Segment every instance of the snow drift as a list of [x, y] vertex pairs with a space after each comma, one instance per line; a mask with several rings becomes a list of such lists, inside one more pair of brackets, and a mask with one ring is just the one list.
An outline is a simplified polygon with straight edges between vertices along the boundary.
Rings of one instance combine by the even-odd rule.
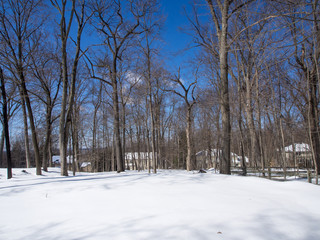
[[136, 239], [231, 239], [235, 240], [252, 239], [283, 239], [312, 240], [320, 239], [320, 212], [319, 207], [320, 191], [319, 186], [298, 181], [277, 182], [255, 177], [245, 177], [218, 175], [211, 172], [201, 174], [196, 172], [176, 171], [161, 171], [157, 174], [130, 171], [125, 173], [82, 173], [74, 177], [63, 177], [59, 176], [60, 169], [51, 168], [48, 173], [44, 172], [42, 176], [35, 176], [35, 169], [27, 169], [27, 173], [20, 171], [23, 169], [14, 169], [14, 177], [7, 181], [5, 169], [0, 169], [0, 239]]

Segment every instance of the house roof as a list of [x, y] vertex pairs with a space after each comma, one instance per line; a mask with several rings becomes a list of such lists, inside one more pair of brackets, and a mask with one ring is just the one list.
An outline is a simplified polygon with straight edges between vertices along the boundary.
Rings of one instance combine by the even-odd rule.
[[83, 168], [87, 167], [88, 166], [92, 164], [89, 162], [82, 162], [80, 167]]

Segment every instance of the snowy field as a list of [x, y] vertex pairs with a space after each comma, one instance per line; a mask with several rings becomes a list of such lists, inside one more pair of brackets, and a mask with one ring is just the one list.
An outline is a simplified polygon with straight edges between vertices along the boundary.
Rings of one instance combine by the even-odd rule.
[[125, 240], [130, 239], [165, 239], [197, 239], [204, 240], [208, 239], [256, 240], [261, 239], [280, 240], [320, 240], [320, 190], [319, 186], [299, 181], [278, 182], [255, 177], [248, 177], [217, 175], [211, 172], [201, 174], [183, 171], [161, 171], [157, 174], [130, 171], [125, 173], [82, 173], [74, 177], [60, 177], [59, 169], [51, 168], [48, 173], [43, 172], [43, 176], [35, 176], [35, 169], [27, 169], [28, 173], [23, 173], [21, 169], [14, 169], [14, 175], [12, 180], [6, 180], [6, 169], [0, 169], [0, 239], [7, 240], [15, 239], [34, 240], [39, 239], [48, 240], [117, 239]]

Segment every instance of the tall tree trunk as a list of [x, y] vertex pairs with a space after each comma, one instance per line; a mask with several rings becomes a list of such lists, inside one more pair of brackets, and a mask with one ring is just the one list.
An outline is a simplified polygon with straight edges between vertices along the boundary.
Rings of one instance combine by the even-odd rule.
[[8, 124], [7, 107], [7, 99], [6, 94], [4, 77], [2, 68], [0, 68], [0, 74], [1, 88], [1, 92], [3, 103], [2, 113], [3, 115], [3, 123], [5, 139], [6, 146], [7, 164], [7, 178], [10, 179], [12, 178], [12, 171], [11, 152], [10, 143], [9, 128]]
[[320, 148], [319, 127], [319, 114], [318, 103], [319, 105], [318, 96], [318, 91], [317, 80], [315, 74], [308, 74], [307, 78], [309, 79], [309, 106], [310, 122], [310, 126], [312, 146], [314, 154], [314, 159], [316, 174], [319, 175], [320, 173]]
[[[81, 13], [75, 14], [76, 10], [75, 9], [76, 1], [72, 0], [72, 6], [71, 11], [69, 15], [69, 21], [70, 22], [66, 23], [66, 9], [67, 1], [62, 1], [61, 6], [58, 6], [57, 2], [51, 0], [51, 2], [59, 11], [61, 15], [60, 24], [61, 51], [62, 65], [62, 81], [63, 85], [61, 106], [59, 128], [59, 146], [60, 150], [61, 172], [61, 176], [68, 176], [67, 161], [67, 148], [69, 136], [70, 127], [72, 119], [73, 110], [75, 98], [77, 71], [80, 55], [81, 38], [84, 27], [86, 22], [85, 19], [84, 8], [85, 6], [84, 1], [81, 5]], [[68, 73], [67, 46], [67, 42], [69, 35], [73, 17], [76, 14], [78, 23], [76, 42], [75, 40], [76, 48], [75, 55], [72, 63], [71, 80], [69, 85]], [[68, 95], [68, 89], [70, 90]]]
[[195, 157], [193, 149], [192, 139], [192, 123], [191, 108], [188, 108], [187, 115], [187, 125], [186, 129], [187, 147], [187, 157], [186, 159], [187, 171], [195, 170], [197, 166], [196, 165]]
[[228, 69], [228, 49], [227, 45], [228, 23], [228, 18], [229, 0], [224, 0], [224, 7], [222, 13], [222, 17], [221, 34], [219, 42], [219, 53], [220, 67], [221, 87], [220, 92], [221, 90], [221, 103], [222, 125], [222, 156], [220, 166], [220, 174], [231, 174], [231, 169], [230, 155], [231, 151], [230, 147], [231, 141], [231, 134], [230, 115], [229, 92]]
[[80, 161], [80, 157], [79, 140], [78, 126], [79, 122], [78, 123], [79, 115], [79, 111], [76, 107], [75, 110], [73, 118], [74, 118], [72, 128], [72, 138], [74, 153], [74, 160], [76, 164], [76, 169], [74, 169], [78, 172], [80, 172], [79, 165]]
[[[131, 162], [132, 170], [137, 170], [136, 167], [136, 162], [135, 153], [133, 145], [134, 145], [133, 142], [133, 133], [132, 126], [131, 124], [130, 131], [130, 140], [131, 156]], [[128, 162], [129, 164], [129, 160], [128, 158]], [[128, 165], [129, 167], [131, 166], [129, 165]], [[129, 169], [130, 171], [130, 168]]]
[[5, 132], [3, 127], [0, 140], [0, 168], [3, 167], [3, 156], [4, 148], [5, 136]]
[[116, 167], [117, 163], [116, 165], [115, 152], [115, 137], [113, 132], [112, 139], [112, 146], [111, 144], [112, 149], [110, 150], [112, 150], [111, 155], [111, 169], [112, 171], [116, 171]]
[[238, 83], [238, 87], [239, 103], [238, 123], [238, 125], [240, 133], [240, 145], [241, 161], [242, 175], [245, 176], [247, 175], [246, 161], [244, 151], [244, 141], [242, 125], [242, 106], [243, 102], [242, 101], [242, 97], [240, 80], [239, 78]]
[[[153, 173], [157, 173], [157, 166], [156, 149], [156, 145], [155, 128], [155, 122], [153, 110], [152, 103], [152, 99], [149, 99], [149, 104], [150, 114], [151, 120], [150, 118], [151, 124], [151, 139], [152, 161]], [[150, 93], [149, 95], [151, 95]]]
[[250, 143], [250, 160], [256, 162], [260, 162], [260, 157], [258, 147], [258, 138], [256, 130], [254, 123], [253, 111], [252, 102], [252, 93], [250, 81], [246, 76], [246, 86], [245, 103], [244, 105], [245, 107], [247, 124], [249, 129]]
[[117, 63], [116, 65], [117, 60], [117, 56], [114, 56], [113, 61], [113, 67], [111, 75], [112, 79], [112, 85], [113, 91], [112, 95], [113, 105], [113, 118], [114, 116], [113, 122], [115, 141], [114, 140], [115, 146], [115, 153], [117, 164], [117, 172], [119, 173], [124, 171], [124, 163], [123, 159], [121, 141], [120, 130], [120, 126], [119, 105], [118, 92], [117, 71]]
[[147, 162], [146, 164], [148, 168], [148, 172], [150, 175], [151, 171], [151, 156], [153, 155], [150, 155], [150, 137], [149, 130], [147, 124], [146, 122], [146, 138], [143, 140], [147, 140], [143, 142], [147, 142], [146, 150], [147, 154], [145, 157], [147, 158]]
[[49, 96], [47, 96], [46, 116], [46, 132], [45, 141], [43, 149], [43, 169], [44, 171], [48, 171], [48, 160], [50, 143], [51, 133], [51, 115], [52, 111], [51, 104], [51, 100]]
[[217, 16], [216, 7], [211, 0], [206, 0], [209, 6], [211, 15], [215, 24], [219, 45], [219, 58], [220, 80], [220, 97], [222, 128], [222, 153], [220, 159], [220, 174], [231, 174], [231, 151], [230, 147], [231, 141], [231, 132], [230, 115], [229, 92], [228, 69], [228, 51], [229, 49], [227, 40], [228, 36], [228, 29], [229, 9], [231, 1], [229, 0], [225, 0], [223, 3], [219, 2], [219, 8], [221, 16], [221, 22]]
[[30, 100], [26, 85], [26, 81], [24, 73], [23, 61], [23, 43], [21, 34], [19, 31], [18, 36], [18, 59], [17, 66], [18, 76], [20, 81], [19, 83], [27, 109], [29, 118], [30, 126], [32, 137], [33, 148], [34, 152], [36, 167], [36, 173], [37, 175], [41, 175], [41, 164], [40, 155], [37, 137], [36, 128], [34, 122], [34, 118], [33, 114]]
[[[228, 52], [230, 47], [228, 44], [228, 20], [232, 17], [230, 16], [234, 14], [238, 11], [243, 7], [252, 2], [250, 0], [242, 2], [242, 4], [237, 5], [235, 4], [236, 7], [230, 11], [230, 4], [234, 2], [233, 0], [216, 1], [214, 4], [212, 0], [206, 0], [209, 7], [211, 16], [215, 26], [216, 34], [218, 38], [219, 72], [219, 77], [218, 75], [219, 83], [220, 99], [222, 127], [222, 156], [220, 159], [220, 173], [225, 174], [231, 174], [231, 151], [230, 147], [231, 143], [231, 134], [230, 111], [229, 95], [228, 64]], [[212, 48], [216, 48], [216, 46], [212, 46], [212, 40], [207, 41], [203, 36], [201, 36], [202, 40], [207, 45], [211, 46]], [[196, 31], [199, 32], [199, 28], [196, 27]], [[200, 31], [200, 35], [202, 34]]]
[[26, 167], [29, 168], [31, 167], [30, 147], [29, 141], [28, 124], [27, 114], [24, 97], [20, 87], [18, 88], [20, 89], [21, 105], [23, 114], [24, 128], [24, 143], [25, 147], [26, 161]]
[[149, 99], [147, 99], [149, 107], [150, 114], [151, 130], [151, 141], [152, 153], [152, 157], [153, 173], [157, 173], [157, 169], [156, 144], [156, 139], [155, 118], [155, 112], [152, 95], [151, 76], [151, 56], [148, 39], [148, 35], [146, 35], [147, 47], [147, 73], [147, 77], [148, 95]]
[[22, 69], [20, 72], [21, 87], [26, 105], [28, 113], [30, 126], [32, 137], [33, 148], [34, 152], [36, 167], [36, 173], [37, 175], [41, 175], [41, 165], [39, 147], [37, 137], [36, 128], [34, 122], [34, 118], [32, 110], [32, 108], [30, 100], [25, 83], [24, 75], [23, 74]]
[[[308, 80], [309, 89], [308, 93], [309, 92], [308, 96], [309, 100], [308, 113], [309, 136], [310, 136], [313, 158], [315, 170], [315, 174], [318, 176], [320, 173], [320, 146], [319, 125], [319, 108], [318, 110], [319, 103], [318, 96], [317, 98], [318, 92], [318, 88], [315, 76], [308, 76], [309, 82]], [[318, 177], [316, 177], [316, 181], [318, 185]]]
[[262, 134], [261, 115], [261, 107], [260, 100], [259, 87], [258, 74], [256, 74], [255, 81], [255, 88], [256, 100], [257, 106], [256, 117], [258, 124], [258, 134], [256, 134], [256, 151], [255, 151], [257, 158], [256, 160], [261, 164], [262, 172], [263, 177], [265, 177], [265, 163], [263, 155], [262, 138]]
[[129, 164], [128, 159], [125, 158], [126, 150], [126, 113], [125, 109], [126, 105], [124, 103], [122, 106], [122, 154], [124, 159], [124, 163], [126, 160], [126, 167], [124, 166], [125, 169], [130, 170], [130, 168]]
[[98, 161], [96, 151], [96, 126], [97, 110], [98, 110], [95, 106], [93, 117], [93, 121], [92, 138], [92, 154], [91, 152], [92, 159], [91, 163], [92, 167], [92, 172], [97, 172], [98, 170]]
[[[279, 122], [279, 126], [281, 139], [281, 150], [282, 160], [282, 164], [284, 176], [284, 180], [286, 180], [286, 165], [287, 165], [286, 161], [287, 161], [286, 157], [285, 146], [285, 139], [284, 134], [282, 121], [283, 121], [282, 117], [280, 116]], [[293, 147], [295, 147], [294, 145]]]
[[48, 154], [49, 162], [49, 167], [52, 167], [52, 157], [53, 153], [52, 152], [52, 138], [50, 135], [49, 142]]
[[[61, 49], [62, 57], [62, 79], [63, 85], [61, 105], [60, 117], [59, 124], [59, 145], [60, 155], [61, 171], [61, 175], [64, 176], [68, 176], [67, 163], [66, 156], [67, 158], [67, 152], [68, 134], [66, 131], [66, 111], [67, 105], [68, 85], [68, 75], [67, 54], [67, 46], [66, 42], [67, 40], [65, 34], [65, 28], [64, 30], [62, 25], [61, 27], [61, 31], [63, 34], [61, 35], [62, 45]], [[64, 15], [63, 17], [63, 21], [65, 22]]]
[[75, 107], [74, 109], [74, 113], [72, 117], [73, 119], [71, 125], [71, 130], [72, 144], [73, 170], [73, 176], [77, 175], [76, 174], [76, 172], [80, 172], [79, 163], [79, 158], [80, 154], [79, 151], [79, 147], [78, 128], [78, 119], [79, 117], [78, 112], [78, 108]]
[[161, 148], [161, 143], [160, 122], [160, 113], [158, 112], [158, 108], [157, 106], [156, 123], [156, 146], [157, 164], [157, 168], [161, 168], [162, 169], [164, 168], [164, 164], [163, 163], [161, 153], [162, 155]]
[[187, 171], [189, 171], [193, 170], [193, 167], [191, 163], [191, 146], [192, 148], [191, 141], [191, 122], [190, 111], [188, 108], [187, 117], [187, 121], [186, 132], [187, 148], [187, 154], [186, 159]]
[[178, 144], [177, 151], [178, 151], [177, 154], [177, 159], [178, 157], [177, 162], [177, 168], [180, 169], [180, 150], [181, 152], [180, 147], [180, 138], [178, 134], [176, 135], [177, 141], [177, 146]]

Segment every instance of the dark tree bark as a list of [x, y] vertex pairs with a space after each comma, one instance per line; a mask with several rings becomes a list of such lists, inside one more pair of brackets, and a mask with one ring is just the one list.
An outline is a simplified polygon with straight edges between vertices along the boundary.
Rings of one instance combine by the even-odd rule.
[[28, 118], [26, 109], [25, 102], [22, 91], [18, 91], [20, 92], [21, 105], [23, 114], [24, 130], [24, 142], [25, 146], [26, 162], [26, 167], [29, 168], [31, 167], [30, 147], [29, 141], [28, 124]]
[[[212, 0], [206, 0], [210, 9], [210, 12], [214, 22], [217, 36], [218, 36], [219, 52], [220, 83], [220, 102], [221, 108], [222, 130], [222, 153], [220, 159], [220, 174], [231, 174], [231, 151], [230, 149], [231, 139], [230, 108], [229, 97], [229, 91], [228, 68], [228, 54], [229, 48], [227, 40], [228, 38], [228, 25], [230, 2], [231, 4], [232, 0], [226, 0], [222, 3], [218, 0], [218, 7], [215, 6]], [[221, 15], [221, 19], [217, 19], [219, 15]]]
[[147, 87], [147, 94], [148, 98], [147, 98], [150, 116], [151, 128], [151, 139], [152, 159], [153, 173], [157, 173], [157, 162], [156, 141], [156, 131], [155, 126], [156, 122], [155, 117], [155, 112], [154, 101], [152, 95], [152, 82], [151, 65], [151, 54], [148, 36], [146, 33], [146, 47], [145, 52], [147, 63], [147, 71], [146, 75]]
[[4, 130], [3, 128], [1, 132], [0, 145], [0, 167], [3, 167], [3, 153], [4, 149], [5, 135]]
[[120, 130], [119, 96], [118, 88], [119, 80], [118, 81], [119, 75], [118, 63], [122, 61], [123, 54], [127, 49], [134, 36], [138, 35], [144, 32], [145, 30], [141, 28], [141, 24], [140, 22], [145, 16], [151, 12], [154, 6], [154, 1], [149, 1], [145, 0], [139, 1], [130, 1], [127, 6], [122, 0], [116, 0], [107, 5], [99, 1], [95, 1], [92, 3], [92, 7], [96, 21], [93, 25], [101, 35], [102, 34], [105, 38], [104, 42], [110, 54], [109, 62], [104, 62], [102, 67], [107, 67], [109, 71], [109, 77], [110, 81], [106, 80], [105, 77], [97, 77], [94, 73], [93, 64], [92, 67], [92, 77], [100, 80], [105, 83], [109, 84], [112, 88], [113, 116], [114, 135], [115, 153], [117, 164], [117, 172], [121, 172], [124, 171], [124, 158], [122, 150], [122, 144]]
[[[59, 144], [61, 167], [61, 176], [68, 176], [67, 161], [67, 149], [70, 129], [71, 127], [72, 116], [75, 98], [78, 65], [81, 57], [80, 53], [80, 49], [82, 33], [87, 22], [91, 15], [87, 16], [85, 14], [85, 1], [80, 2], [79, 12], [76, 8], [76, 1], [72, 0], [72, 5], [68, 20], [66, 12], [67, 8], [67, 1], [62, 0], [60, 5], [57, 0], [51, 0], [52, 5], [59, 11], [61, 17], [59, 25], [60, 29], [61, 48], [62, 76], [62, 97], [60, 117], [59, 126]], [[67, 45], [68, 38], [69, 40], [71, 26], [73, 21], [73, 17], [75, 17], [77, 22], [77, 34], [76, 39], [74, 42], [76, 46], [75, 55], [73, 59], [70, 79], [70, 83], [69, 81]]]
[[117, 69], [117, 63], [118, 53], [116, 52], [113, 58], [112, 72], [111, 75], [112, 85], [113, 91], [112, 95], [113, 105], [113, 115], [114, 117], [113, 122], [114, 126], [115, 146], [115, 154], [117, 165], [117, 172], [119, 173], [124, 171], [124, 157], [122, 153], [121, 137], [120, 132], [120, 124], [119, 103], [118, 90]]
[[5, 140], [6, 146], [7, 166], [7, 177], [8, 179], [12, 178], [12, 171], [11, 152], [10, 142], [9, 129], [8, 123], [7, 106], [7, 99], [5, 85], [4, 77], [2, 68], [0, 68], [0, 72], [1, 90], [2, 98], [3, 102], [2, 107], [3, 105], [2, 111], [3, 117], [3, 121]]
[[[41, 176], [41, 166], [40, 155], [37, 136], [35, 123], [30, 99], [26, 81], [26, 69], [27, 61], [33, 50], [33, 46], [28, 46], [28, 41], [39, 28], [42, 24], [42, 20], [40, 18], [37, 24], [32, 24], [32, 18], [37, 12], [40, 2], [35, 0], [33, 1], [11, 1], [1, 6], [0, 22], [2, 26], [2, 30], [0, 34], [5, 43], [7, 54], [6, 56], [8, 65], [11, 65], [11, 71], [15, 77], [25, 102], [28, 113], [30, 127], [32, 136], [32, 140], [36, 166], [36, 174]], [[9, 15], [5, 8], [9, 6], [9, 7], [13, 14]], [[35, 45], [39, 39], [35, 38], [33, 44]]]
[[220, 1], [222, 0], [205, 0], [209, 9], [215, 31], [216, 39], [212, 39], [212, 35], [208, 33], [207, 27], [201, 26], [195, 6], [195, 19], [191, 22], [197, 35], [197, 39], [196, 42], [206, 50], [210, 54], [212, 58], [216, 58], [219, 70], [217, 72], [217, 79], [219, 90], [219, 96], [221, 111], [222, 134], [221, 138], [222, 138], [221, 156], [219, 157], [220, 163], [220, 174], [231, 174], [231, 129], [230, 114], [229, 91], [229, 79], [228, 58], [230, 47], [232, 41], [228, 42], [228, 40], [231, 40], [231, 35], [229, 31], [229, 21], [232, 16], [233, 15], [247, 5], [255, 0], [249, 0], [239, 3], [238, 1], [228, 0]]
[[187, 171], [195, 170], [197, 168], [195, 152], [194, 151], [194, 147], [193, 139], [192, 134], [193, 136], [192, 127], [193, 125], [192, 110], [197, 101], [194, 92], [197, 85], [197, 75], [195, 81], [190, 84], [186, 87], [182, 82], [180, 76], [180, 68], [179, 71], [178, 76], [171, 80], [176, 83], [182, 88], [183, 92], [182, 94], [175, 90], [167, 90], [174, 93], [178, 96], [183, 99], [187, 109], [186, 118], [186, 130], [185, 128], [186, 136], [187, 148], [186, 165]]
[[[34, 89], [32, 93], [43, 103], [46, 109], [45, 114], [45, 134], [43, 148], [42, 165], [44, 171], [48, 171], [48, 162], [52, 160], [49, 157], [50, 145], [52, 130], [52, 126], [57, 117], [53, 118], [53, 109], [56, 103], [58, 96], [60, 88], [61, 82], [61, 75], [60, 66], [55, 55], [43, 45], [39, 45], [35, 47], [34, 53], [31, 57], [32, 64], [31, 68], [34, 76], [39, 82], [41, 91], [38, 92], [38, 88]], [[24, 124], [27, 125], [27, 123]]]
[[35, 123], [32, 108], [31, 103], [28, 92], [26, 86], [26, 84], [22, 68], [20, 69], [19, 70], [20, 81], [22, 91], [26, 105], [28, 113], [30, 126], [32, 138], [32, 141], [34, 150], [36, 167], [36, 173], [37, 175], [41, 175], [41, 165], [40, 154], [37, 136]]
[[[306, 99], [308, 108], [306, 120], [308, 126], [310, 141], [312, 149], [316, 172], [318, 176], [320, 173], [320, 130], [319, 111], [320, 93], [319, 89], [320, 75], [319, 71], [320, 51], [320, 26], [318, 17], [319, 15], [319, 0], [311, 1], [312, 7], [311, 17], [307, 23], [311, 25], [313, 32], [310, 38], [307, 38], [306, 35], [304, 27], [300, 27], [305, 23], [300, 23], [301, 19], [300, 15], [298, 16], [293, 15], [290, 26], [291, 33], [295, 48], [294, 55], [296, 64], [296, 68], [300, 70], [303, 77], [307, 84], [307, 99]], [[309, 41], [300, 41], [300, 37], [306, 38]], [[292, 13], [295, 11], [295, 6], [293, 5]], [[294, 20], [296, 16], [297, 21]]]

